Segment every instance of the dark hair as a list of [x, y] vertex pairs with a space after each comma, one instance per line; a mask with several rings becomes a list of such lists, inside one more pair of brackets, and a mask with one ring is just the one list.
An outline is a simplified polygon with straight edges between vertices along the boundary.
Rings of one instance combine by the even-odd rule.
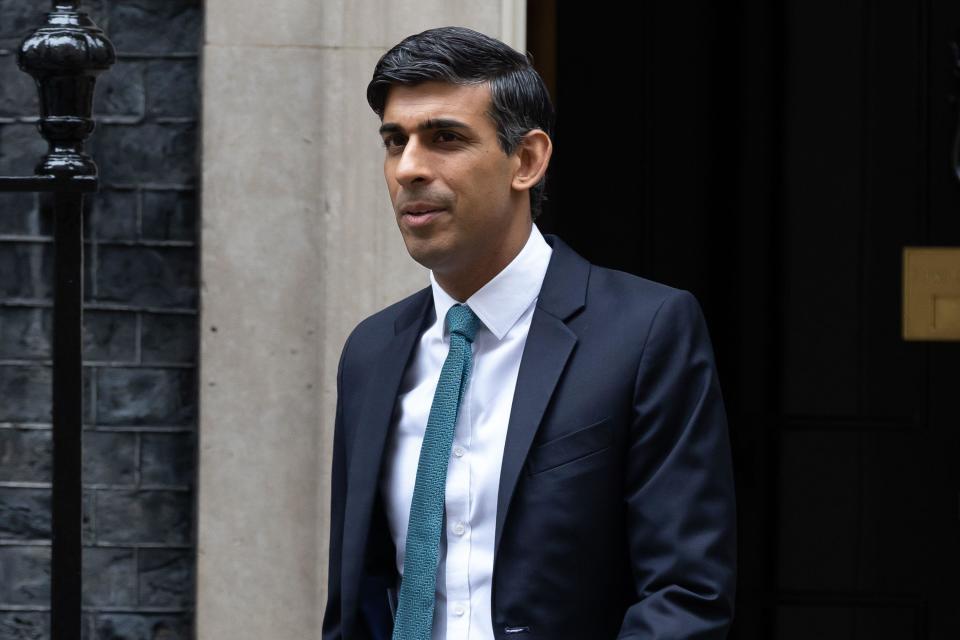
[[[373, 77], [367, 88], [367, 101], [382, 121], [389, 89], [394, 84], [414, 85], [426, 81], [439, 81], [458, 84], [490, 83], [492, 103], [490, 115], [496, 126], [499, 145], [508, 156], [516, 150], [524, 134], [534, 129], [541, 129], [552, 137], [554, 112], [548, 92], [541, 77], [533, 67], [530, 59], [500, 41], [473, 30], [461, 27], [443, 27], [429, 30], [407, 37], [381, 57], [375, 68]], [[530, 190], [531, 214], [534, 219], [540, 214], [546, 177]]]

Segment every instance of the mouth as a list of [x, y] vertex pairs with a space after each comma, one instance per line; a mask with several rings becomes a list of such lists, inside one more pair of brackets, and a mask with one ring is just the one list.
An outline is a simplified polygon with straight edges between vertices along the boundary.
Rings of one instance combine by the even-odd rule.
[[420, 211], [408, 211], [402, 214], [401, 218], [410, 226], [415, 227], [426, 225], [446, 210], [441, 208], [442, 209], [432, 209]]

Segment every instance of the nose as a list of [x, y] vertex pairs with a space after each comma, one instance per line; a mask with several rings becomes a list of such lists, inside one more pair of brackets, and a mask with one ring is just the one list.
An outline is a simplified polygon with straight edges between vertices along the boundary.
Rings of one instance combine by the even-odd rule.
[[432, 172], [430, 166], [428, 150], [416, 140], [416, 136], [411, 136], [407, 141], [397, 161], [395, 168], [395, 178], [402, 186], [407, 186], [422, 182], [428, 182], [432, 177]]

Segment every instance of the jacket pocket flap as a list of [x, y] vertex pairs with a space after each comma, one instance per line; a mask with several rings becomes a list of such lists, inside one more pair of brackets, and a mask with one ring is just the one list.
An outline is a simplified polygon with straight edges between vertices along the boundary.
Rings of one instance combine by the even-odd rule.
[[535, 447], [530, 452], [528, 456], [528, 467], [530, 474], [539, 473], [597, 452], [610, 446], [612, 441], [612, 425], [610, 417]]

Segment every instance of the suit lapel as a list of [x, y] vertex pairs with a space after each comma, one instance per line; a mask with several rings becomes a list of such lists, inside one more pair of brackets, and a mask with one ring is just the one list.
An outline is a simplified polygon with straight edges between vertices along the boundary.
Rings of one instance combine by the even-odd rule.
[[496, 561], [506, 519], [519, 476], [545, 411], [577, 341], [577, 336], [565, 323], [570, 317], [585, 306], [590, 264], [554, 235], [546, 234], [545, 238], [553, 250], [531, 323], [521, 360], [508, 427], [502, 463], [498, 496], [494, 557]]
[[348, 472], [348, 490], [345, 511], [345, 531], [352, 532], [343, 540], [343, 597], [346, 611], [355, 611], [353, 604], [358, 595], [366, 554], [370, 523], [379, 480], [382, 458], [398, 391], [406, 366], [432, 306], [431, 289], [427, 287], [414, 296], [407, 308], [398, 317], [394, 326], [394, 334], [373, 370], [353, 442], [352, 458]]

